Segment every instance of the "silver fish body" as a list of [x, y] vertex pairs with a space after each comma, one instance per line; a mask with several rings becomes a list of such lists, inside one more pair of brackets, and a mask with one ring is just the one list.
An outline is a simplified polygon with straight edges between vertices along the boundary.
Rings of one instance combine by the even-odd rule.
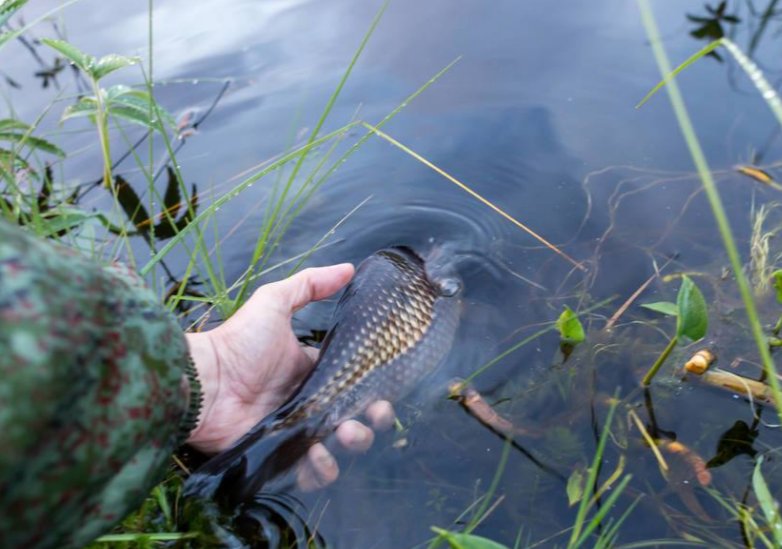
[[334, 324], [324, 340], [319, 359], [310, 375], [287, 402], [260, 422], [233, 446], [209, 461], [188, 479], [185, 494], [201, 497], [212, 497], [225, 504], [236, 505], [251, 498], [269, 483], [290, 469], [307, 451], [311, 445], [329, 435], [342, 422], [361, 413], [368, 405], [377, 400], [397, 401], [405, 396], [428, 373], [444, 360], [452, 345], [461, 312], [460, 290], [462, 285], [454, 273], [432, 276], [422, 258], [407, 247], [395, 247], [379, 251], [362, 262], [337, 307]]

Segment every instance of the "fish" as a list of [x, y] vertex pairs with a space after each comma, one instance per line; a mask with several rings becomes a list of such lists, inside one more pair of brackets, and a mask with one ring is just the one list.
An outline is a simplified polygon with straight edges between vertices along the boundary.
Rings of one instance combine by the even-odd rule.
[[212, 458], [190, 476], [185, 485], [185, 496], [214, 500], [222, 506], [235, 507], [252, 499], [293, 468], [313, 444], [324, 439], [344, 421], [358, 415], [370, 404], [378, 400], [397, 401], [405, 396], [444, 361], [452, 346], [460, 320], [462, 283], [453, 265], [444, 260], [442, 252], [436, 249], [427, 256], [432, 261], [426, 261], [410, 247], [398, 246], [383, 249], [371, 255], [361, 263], [337, 305], [332, 326], [325, 337], [318, 360], [308, 376], [290, 398], [275, 411], [264, 418], [230, 448]]

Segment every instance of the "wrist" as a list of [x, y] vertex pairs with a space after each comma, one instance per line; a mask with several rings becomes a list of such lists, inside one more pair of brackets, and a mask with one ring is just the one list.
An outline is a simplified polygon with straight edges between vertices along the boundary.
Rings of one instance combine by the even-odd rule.
[[185, 333], [190, 352], [201, 387], [202, 403], [196, 424], [185, 442], [206, 453], [216, 451], [216, 445], [209, 438], [208, 423], [216, 402], [220, 383], [220, 364], [212, 337], [212, 332]]

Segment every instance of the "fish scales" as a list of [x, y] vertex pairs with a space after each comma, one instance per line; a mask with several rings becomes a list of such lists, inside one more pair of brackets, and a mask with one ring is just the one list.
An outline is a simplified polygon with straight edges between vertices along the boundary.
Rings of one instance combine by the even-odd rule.
[[343, 421], [359, 414], [371, 403], [378, 400], [398, 401], [444, 359], [450, 349], [458, 325], [461, 303], [457, 295], [444, 294], [440, 285], [427, 274], [425, 262], [409, 248], [397, 247], [379, 251], [363, 261], [337, 307], [334, 324], [324, 341], [319, 359], [310, 375], [292, 397], [276, 411], [265, 418], [232, 447], [209, 461], [188, 479], [187, 494], [214, 498], [233, 504], [245, 501], [293, 466], [313, 443], [326, 437]]

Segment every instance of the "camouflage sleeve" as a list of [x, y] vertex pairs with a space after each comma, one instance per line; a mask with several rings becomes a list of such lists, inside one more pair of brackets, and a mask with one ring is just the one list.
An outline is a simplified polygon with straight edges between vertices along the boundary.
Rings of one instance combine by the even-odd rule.
[[183, 333], [177, 322], [136, 275], [120, 265], [102, 266], [67, 248], [34, 237], [0, 219], [0, 538], [2, 547], [80, 547], [100, 535], [141, 504], [151, 487], [162, 478], [171, 452], [185, 440], [196, 420], [201, 397]]

